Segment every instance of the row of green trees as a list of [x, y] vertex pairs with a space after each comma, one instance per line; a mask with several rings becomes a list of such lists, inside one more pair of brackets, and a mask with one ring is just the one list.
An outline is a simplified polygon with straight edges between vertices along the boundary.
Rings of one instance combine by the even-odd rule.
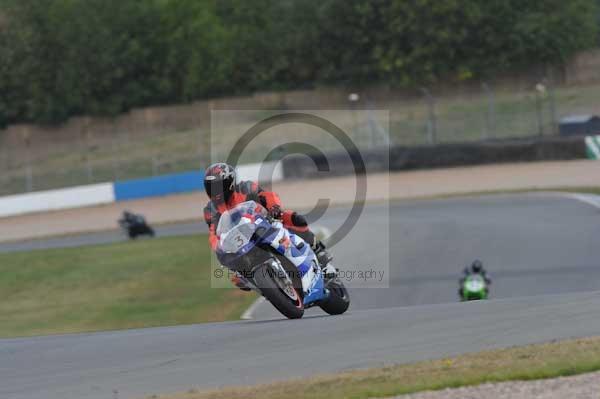
[[482, 77], [535, 64], [564, 62], [575, 52], [595, 45], [597, 32], [596, 0], [197, 0], [0, 0], [0, 125], [23, 121], [56, 123], [78, 114], [114, 115], [137, 106], [186, 102], [202, 98], [264, 90], [310, 87], [319, 84], [365, 84], [381, 82], [402, 86], [430, 83], [443, 79], [465, 79]]

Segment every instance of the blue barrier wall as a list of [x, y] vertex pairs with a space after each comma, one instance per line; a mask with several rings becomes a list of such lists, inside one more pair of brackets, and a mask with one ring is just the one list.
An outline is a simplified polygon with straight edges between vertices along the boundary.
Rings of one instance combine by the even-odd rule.
[[[124, 181], [111, 182], [54, 190], [50, 190], [4, 197], [0, 197], [0, 217], [44, 211], [105, 204], [121, 201], [199, 191], [204, 191], [203, 183], [204, 171], [189, 171], [185, 172]], [[267, 162], [260, 164], [249, 164], [241, 165], [237, 168], [238, 179], [257, 181], [265, 176], [270, 177], [272, 181], [279, 181], [283, 179], [283, 168], [281, 162]]]
[[115, 200], [118, 201], [169, 195], [172, 194], [190, 192], [204, 190], [203, 185], [204, 171], [189, 172], [158, 176], [147, 178], [125, 181], [118, 181], [114, 183]]

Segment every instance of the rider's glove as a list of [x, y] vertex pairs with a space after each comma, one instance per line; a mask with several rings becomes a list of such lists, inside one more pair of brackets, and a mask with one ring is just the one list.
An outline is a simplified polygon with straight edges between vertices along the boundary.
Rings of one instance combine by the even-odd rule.
[[280, 206], [276, 205], [273, 205], [269, 210], [269, 216], [274, 219], [281, 220], [283, 213]]

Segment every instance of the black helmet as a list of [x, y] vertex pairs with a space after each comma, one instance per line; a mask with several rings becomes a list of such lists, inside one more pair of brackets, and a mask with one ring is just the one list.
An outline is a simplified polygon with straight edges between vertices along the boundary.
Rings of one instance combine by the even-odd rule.
[[472, 263], [471, 268], [473, 273], [481, 273], [483, 266], [482, 262], [480, 260], [476, 260]]
[[235, 190], [236, 176], [235, 168], [225, 163], [215, 163], [207, 168], [205, 172], [204, 185], [207, 194], [214, 202], [227, 202]]

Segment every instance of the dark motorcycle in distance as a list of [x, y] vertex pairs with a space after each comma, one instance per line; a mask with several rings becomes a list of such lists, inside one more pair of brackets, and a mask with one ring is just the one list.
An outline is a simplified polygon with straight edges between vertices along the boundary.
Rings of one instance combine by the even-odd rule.
[[124, 211], [122, 218], [118, 220], [120, 226], [130, 239], [136, 239], [137, 237], [146, 235], [151, 237], [155, 237], [155, 232], [153, 228], [149, 225], [143, 215], [133, 213], [129, 211]]

